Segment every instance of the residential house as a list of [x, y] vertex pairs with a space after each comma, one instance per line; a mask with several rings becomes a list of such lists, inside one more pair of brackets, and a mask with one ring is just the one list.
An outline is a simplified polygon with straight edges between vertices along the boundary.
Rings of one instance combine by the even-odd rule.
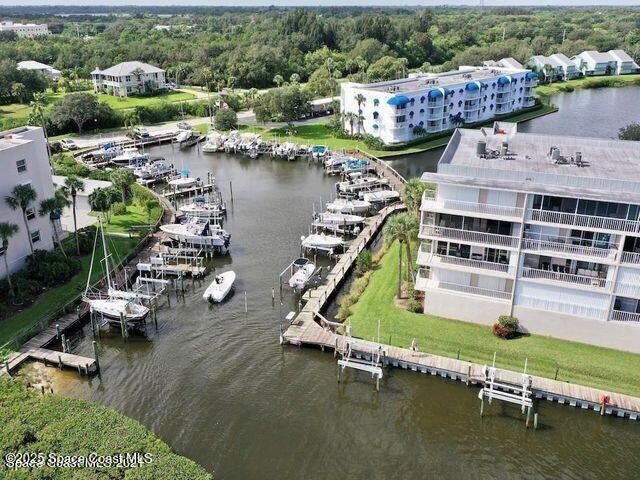
[[139, 61], [133, 61], [129, 62], [124, 62], [104, 70], [96, 68], [91, 74], [95, 93], [106, 93], [122, 97], [126, 97], [130, 95], [150, 93], [156, 90], [162, 90], [166, 89], [166, 79], [165, 70]]

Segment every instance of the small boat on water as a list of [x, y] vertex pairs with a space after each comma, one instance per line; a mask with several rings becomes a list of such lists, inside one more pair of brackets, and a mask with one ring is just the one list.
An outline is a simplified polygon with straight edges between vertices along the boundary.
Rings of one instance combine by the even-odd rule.
[[204, 218], [210, 220], [214, 220], [220, 217], [226, 213], [226, 204], [220, 197], [212, 198], [207, 198], [200, 196], [202, 197], [196, 197], [195, 201], [189, 204], [180, 207], [180, 209], [187, 217]]
[[337, 198], [332, 202], [327, 204], [327, 210], [334, 213], [351, 214], [355, 214], [366, 213], [371, 207], [371, 203], [363, 200], [341, 198]]
[[400, 193], [396, 191], [392, 190], [378, 190], [380, 191], [368, 192], [361, 192], [360, 197], [365, 201], [372, 203], [386, 203], [398, 201], [400, 198]]
[[172, 178], [168, 181], [168, 185], [173, 188], [175, 187], [178, 190], [184, 189], [192, 187], [196, 185], [198, 180], [195, 178], [190, 176], [190, 171], [185, 169], [178, 171], [178, 175]]
[[343, 239], [337, 236], [317, 234], [312, 234], [302, 238], [302, 247], [306, 249], [311, 249], [327, 251], [333, 251], [334, 249], [341, 248], [344, 244]]
[[331, 212], [326, 212], [318, 215], [318, 220], [325, 224], [331, 225], [344, 226], [351, 226], [360, 224], [364, 222], [365, 218], [361, 216], [356, 215], [339, 213]]
[[236, 275], [234, 271], [228, 271], [215, 276], [212, 282], [207, 288], [203, 294], [203, 299], [214, 302], [220, 302], [224, 300], [231, 290], [236, 279]]
[[336, 185], [338, 192], [349, 194], [355, 194], [365, 190], [369, 190], [379, 188], [388, 185], [389, 181], [387, 178], [382, 178], [376, 175], [370, 174], [365, 174], [361, 172], [352, 172], [347, 175], [347, 180], [337, 183]]
[[157, 178], [166, 176], [172, 174], [175, 170], [172, 164], [167, 164], [164, 160], [158, 160], [138, 167], [133, 170], [134, 175], [138, 178], [145, 180]]
[[114, 164], [120, 166], [130, 166], [128, 165], [138, 166], [146, 163], [149, 159], [148, 155], [140, 153], [136, 147], [129, 147], [122, 150], [121, 153], [113, 157], [110, 161]]
[[315, 272], [315, 265], [307, 258], [302, 257], [295, 260], [291, 265], [293, 273], [288, 282], [290, 287], [299, 292], [305, 289], [309, 281], [313, 276]]
[[342, 171], [346, 173], [353, 172], [361, 172], [368, 169], [370, 164], [368, 160], [352, 160], [342, 164]]
[[314, 145], [312, 148], [312, 154], [314, 158], [320, 159], [324, 159], [328, 152], [328, 147], [325, 145]]
[[206, 140], [201, 150], [205, 153], [214, 153], [224, 149], [224, 144], [227, 139], [225, 135], [221, 133], [216, 131], [212, 131], [207, 135]]
[[331, 175], [334, 174], [338, 174], [342, 173], [342, 166], [350, 162], [357, 161], [354, 157], [342, 155], [331, 155], [333, 156], [326, 157], [323, 163], [326, 173]]
[[192, 218], [184, 223], [162, 225], [160, 228], [170, 238], [175, 241], [198, 247], [210, 247], [221, 250], [229, 247], [231, 235], [218, 225], [211, 225], [208, 219], [200, 218]]

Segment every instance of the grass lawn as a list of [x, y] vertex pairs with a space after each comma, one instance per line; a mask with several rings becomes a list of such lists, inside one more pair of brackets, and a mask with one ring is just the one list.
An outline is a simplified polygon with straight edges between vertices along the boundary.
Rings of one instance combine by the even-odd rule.
[[618, 75], [598, 77], [585, 77], [562, 82], [558, 82], [550, 84], [542, 84], [535, 88], [535, 91], [538, 96], [550, 96], [562, 92], [569, 92], [574, 89], [581, 88], [614, 87], [620, 87], [632, 84], [640, 84], [640, 74], [630, 74], [628, 75]]
[[380, 342], [409, 348], [414, 337], [421, 351], [455, 358], [460, 352], [460, 359], [481, 364], [491, 364], [493, 353], [497, 352], [496, 366], [521, 372], [528, 357], [528, 373], [553, 378], [559, 366], [558, 380], [634, 395], [640, 397], [640, 355], [542, 336], [532, 335], [510, 340], [503, 340], [494, 336], [488, 326], [456, 321], [407, 311], [396, 307], [393, 301], [397, 289], [398, 247], [396, 243], [385, 255], [361, 298], [351, 309], [353, 313], [350, 319], [353, 335], [369, 340], [377, 336], [377, 326], [380, 319]]
[[[42, 318], [55, 312], [82, 292], [85, 288], [91, 262], [91, 254], [82, 257], [82, 270], [66, 283], [48, 290], [39, 297], [35, 303], [5, 320], [0, 320], [0, 346], [22, 331], [27, 329], [38, 322]], [[121, 259], [140, 242], [140, 238], [132, 238], [109, 236], [107, 240], [110, 251], [116, 258]], [[91, 281], [95, 283], [102, 275], [101, 256], [95, 255]]]
[[97, 94], [98, 100], [109, 105], [114, 109], [117, 110], [133, 108], [139, 106], [146, 106], [164, 101], [171, 102], [176, 102], [192, 100], [195, 98], [195, 95], [187, 92], [178, 92], [168, 91], [156, 95], [148, 96], [131, 96], [123, 98], [101, 93]]
[[[105, 230], [108, 233], [129, 233], [132, 227], [145, 226], [149, 224], [149, 218], [143, 207], [133, 204], [126, 206], [127, 212], [125, 215], [110, 215], [110, 222], [104, 224]], [[162, 207], [159, 205], [153, 209], [151, 217], [152, 224], [154, 224], [162, 214]], [[96, 216], [101, 215], [101, 212], [91, 212], [91, 216]]]
[[[411, 154], [426, 151], [446, 145], [452, 135], [446, 134], [437, 138], [426, 138], [424, 142], [419, 143], [397, 150], [378, 150], [369, 148], [362, 140], [348, 138], [344, 139], [335, 137], [325, 126], [326, 122], [296, 126], [297, 134], [288, 136], [286, 134], [288, 127], [273, 128], [263, 135], [263, 139], [276, 139], [282, 141], [287, 141], [299, 144], [315, 145], [322, 144], [333, 150], [354, 150], [358, 148], [372, 155], [379, 157], [388, 157]], [[557, 111], [556, 107], [549, 105], [544, 105], [534, 110], [490, 120], [474, 126], [470, 128], [478, 128], [482, 126], [491, 125], [497, 120], [502, 120], [512, 122], [520, 122], [533, 119]]]

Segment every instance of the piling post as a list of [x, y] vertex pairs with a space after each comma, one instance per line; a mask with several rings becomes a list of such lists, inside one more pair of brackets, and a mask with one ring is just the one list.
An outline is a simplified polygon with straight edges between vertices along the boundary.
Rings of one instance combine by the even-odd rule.
[[231, 202], [233, 203], [234, 200], [233, 193], [232, 181], [230, 179], [229, 183], [230, 191]]
[[60, 339], [61, 332], [60, 325], [58, 324], [56, 324], [56, 339]]
[[96, 367], [99, 371], [100, 367], [99, 360], [99, 356], [97, 342], [94, 340], [92, 343], [93, 350], [95, 362], [96, 363]]
[[481, 396], [481, 402], [480, 415], [481, 419], [483, 417], [484, 407], [484, 395]]
[[153, 318], [156, 329], [157, 329], [157, 307], [155, 301], [152, 305], [152, 318]]
[[527, 407], [527, 414], [525, 424], [526, 428], [529, 428], [530, 425], [532, 420], [532, 407]]
[[249, 312], [248, 311], [247, 302], [247, 293], [245, 290], [244, 295], [244, 303], [245, 313]]
[[67, 352], [67, 344], [66, 339], [64, 334], [61, 335], [61, 340], [63, 354]]
[[81, 376], [82, 376], [82, 369], [80, 364], [77, 365], [78, 374]]
[[60, 370], [64, 369], [63, 368], [63, 364], [61, 359], [61, 355], [59, 353], [58, 358], [58, 365]]
[[4, 363], [5, 368], [8, 375], [11, 375], [9, 363], [9, 361], [7, 358]]
[[120, 319], [121, 333], [122, 337], [126, 342], [126, 327], [125, 323], [124, 314], [122, 313], [120, 313]]
[[537, 429], [538, 427], [538, 415], [540, 415], [536, 412], [534, 415], [533, 426], [534, 429]]
[[380, 376], [378, 375], [376, 375], [376, 391], [380, 392], [379, 391], [380, 383]]

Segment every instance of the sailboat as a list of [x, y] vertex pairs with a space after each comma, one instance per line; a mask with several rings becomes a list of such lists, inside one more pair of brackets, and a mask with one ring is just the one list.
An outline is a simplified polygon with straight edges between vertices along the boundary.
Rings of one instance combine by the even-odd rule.
[[92, 293], [90, 282], [97, 244], [98, 231], [96, 231], [96, 237], [94, 241], [94, 249], [92, 255], [91, 264], [84, 295], [83, 300], [88, 303], [92, 313], [95, 313], [111, 322], [115, 321], [119, 322], [123, 320], [128, 323], [134, 323], [139, 322], [145, 319], [149, 312], [149, 308], [139, 303], [139, 299], [135, 292], [117, 289], [112, 282], [110, 263], [110, 257], [105, 239], [102, 222], [100, 219], [99, 226], [103, 247], [103, 255], [104, 269], [106, 273], [107, 292]]

